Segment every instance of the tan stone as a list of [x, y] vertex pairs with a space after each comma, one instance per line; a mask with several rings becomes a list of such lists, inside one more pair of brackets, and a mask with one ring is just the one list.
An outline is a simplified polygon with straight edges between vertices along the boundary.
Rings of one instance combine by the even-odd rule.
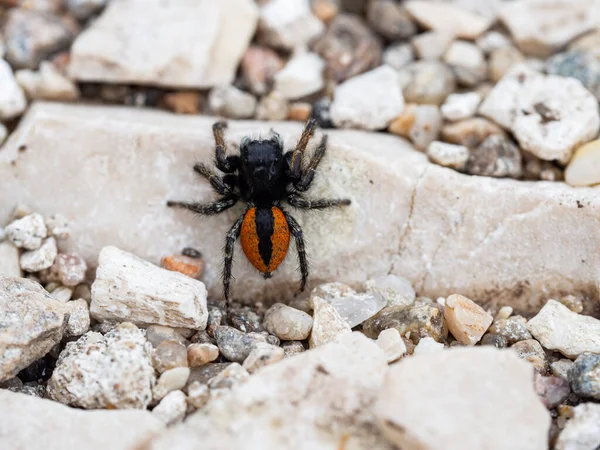
[[461, 343], [467, 345], [475, 345], [481, 338], [492, 323], [493, 317], [476, 303], [469, 299], [461, 295], [453, 294], [446, 299], [445, 303], [444, 314], [448, 328], [454, 337]]
[[471, 39], [475, 39], [488, 29], [492, 23], [492, 20], [470, 11], [454, 4], [440, 1], [412, 0], [406, 3], [406, 8], [419, 24], [428, 29], [447, 32], [461, 38]]
[[[520, 312], [537, 312], [549, 296], [562, 296], [566, 292], [586, 298], [586, 309], [599, 301], [600, 236], [598, 232], [600, 188], [572, 188], [562, 183], [535, 183], [467, 176], [427, 162], [427, 157], [398, 136], [343, 130], [328, 130], [329, 148], [309, 193], [310, 197], [349, 197], [353, 203], [346, 208], [312, 213], [293, 212], [307, 236], [307, 251], [312, 264], [307, 290], [323, 282], [340, 281], [358, 289], [368, 279], [390, 273], [409, 279], [418, 293], [433, 298], [459, 292], [487, 308], [510, 304]], [[112, 244], [156, 264], [166, 255], [179, 253], [185, 245], [200, 249], [207, 266], [203, 280], [212, 298], [221, 298], [222, 286], [220, 278], [225, 234], [244, 209], [243, 203], [218, 216], [200, 219], [184, 211], [169, 210], [164, 203], [169, 199], [206, 201], [216, 198], [208, 183], [198, 179], [191, 166], [198, 161], [211, 163], [214, 155], [211, 125], [216, 119], [123, 108], [39, 103], [33, 106], [0, 153], [0, 223], [7, 223], [16, 204], [27, 204], [44, 215], [60, 213], [72, 220], [72, 239], [59, 242], [60, 252], [75, 251], [85, 258], [91, 274], [95, 271], [100, 248]], [[297, 294], [299, 283], [297, 256], [293, 245], [286, 259], [270, 280], [264, 280], [236, 248], [232, 292], [235, 299], [287, 302]], [[266, 134], [271, 127], [280, 132], [287, 148], [292, 148], [301, 133], [302, 123], [231, 122], [226, 135], [227, 141], [236, 145], [245, 134]], [[17, 151], [25, 143], [32, 151]], [[310, 152], [318, 144], [318, 138], [309, 146]]]

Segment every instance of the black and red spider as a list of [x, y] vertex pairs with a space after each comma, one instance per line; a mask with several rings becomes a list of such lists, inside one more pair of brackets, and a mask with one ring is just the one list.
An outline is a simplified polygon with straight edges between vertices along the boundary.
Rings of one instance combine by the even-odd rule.
[[216, 145], [215, 154], [215, 167], [226, 175], [220, 176], [204, 164], [195, 164], [194, 171], [207, 179], [214, 190], [222, 198], [210, 203], [168, 201], [166, 206], [183, 208], [202, 215], [215, 215], [233, 206], [240, 200], [247, 202], [247, 208], [243, 215], [237, 219], [226, 236], [223, 273], [224, 293], [227, 303], [229, 299], [234, 242], [240, 237], [242, 248], [248, 260], [265, 278], [269, 278], [287, 256], [291, 234], [295, 239], [301, 274], [301, 291], [305, 289], [309, 271], [302, 230], [297, 222], [281, 205], [284, 200], [292, 207], [300, 209], [321, 209], [350, 204], [349, 199], [306, 199], [303, 194], [310, 188], [316, 170], [326, 151], [327, 138], [324, 134], [319, 145], [307, 165], [302, 162], [307, 145], [315, 131], [317, 123], [311, 119], [306, 124], [294, 150], [284, 153], [282, 138], [272, 130], [269, 139], [258, 139], [242, 138], [240, 145], [240, 155], [228, 155], [224, 138], [224, 130], [227, 126], [226, 122], [218, 122], [213, 125], [213, 132]]

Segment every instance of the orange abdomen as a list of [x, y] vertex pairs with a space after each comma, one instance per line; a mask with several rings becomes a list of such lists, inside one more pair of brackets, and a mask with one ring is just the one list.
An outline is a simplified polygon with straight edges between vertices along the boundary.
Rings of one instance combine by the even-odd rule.
[[286, 256], [289, 246], [290, 236], [290, 232], [288, 224], [282, 211], [276, 207], [269, 208], [251, 208], [246, 212], [242, 224], [240, 238], [243, 251], [247, 258], [254, 267], [262, 273], [269, 273], [273, 271], [282, 263]]

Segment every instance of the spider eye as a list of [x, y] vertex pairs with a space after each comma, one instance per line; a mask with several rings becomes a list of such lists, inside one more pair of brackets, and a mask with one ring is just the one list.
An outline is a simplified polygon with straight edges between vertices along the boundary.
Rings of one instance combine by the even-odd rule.
[[250, 141], [250, 138], [248, 137], [243, 137], [240, 143], [240, 150], [245, 151], [247, 150], [247, 147]]

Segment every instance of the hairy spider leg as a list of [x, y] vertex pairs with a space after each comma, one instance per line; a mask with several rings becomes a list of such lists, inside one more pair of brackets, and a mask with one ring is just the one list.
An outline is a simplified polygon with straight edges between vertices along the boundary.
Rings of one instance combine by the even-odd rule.
[[188, 202], [174, 201], [168, 200], [166, 206], [186, 209], [198, 214], [205, 215], [214, 215], [222, 212], [234, 206], [240, 198], [237, 194], [229, 194], [229, 195], [210, 203]]
[[343, 206], [350, 205], [351, 201], [348, 199], [315, 199], [309, 200], [295, 194], [290, 194], [287, 199], [288, 203], [292, 206], [299, 209], [315, 209], [319, 210], [339, 206]]
[[226, 310], [228, 317], [229, 315], [230, 284], [232, 277], [232, 267], [235, 241], [240, 237], [241, 227], [245, 214], [238, 218], [234, 224], [227, 233], [224, 248], [224, 260], [222, 276], [224, 289], [224, 293], [226, 304]]
[[219, 170], [225, 173], [232, 173], [240, 166], [240, 160], [238, 156], [227, 156], [227, 149], [224, 137], [224, 131], [227, 127], [227, 122], [220, 121], [213, 124], [213, 134], [215, 142], [215, 164]]
[[324, 134], [320, 143], [312, 157], [307, 168], [301, 171], [300, 179], [293, 183], [295, 189], [301, 192], [304, 192], [308, 190], [314, 178], [315, 173], [318, 166], [326, 152], [328, 136]]
[[290, 231], [295, 240], [301, 274], [301, 283], [300, 290], [303, 292], [306, 286], [309, 272], [309, 266], [307, 258], [303, 233], [302, 229], [295, 219], [288, 213], [284, 211], [285, 217], [290, 228]]
[[290, 177], [294, 180], [300, 179], [302, 172], [302, 164], [303, 156], [307, 146], [315, 131], [318, 122], [314, 119], [310, 119], [306, 124], [299, 140], [291, 155], [289, 163]]

